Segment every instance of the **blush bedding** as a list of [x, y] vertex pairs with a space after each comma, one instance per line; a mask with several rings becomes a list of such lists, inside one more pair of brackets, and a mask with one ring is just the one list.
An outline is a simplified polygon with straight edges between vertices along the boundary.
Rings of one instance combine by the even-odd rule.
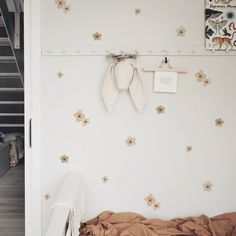
[[107, 211], [101, 214], [96, 218], [81, 225], [80, 232], [80, 236], [181, 236], [187, 235], [190, 236], [236, 236], [236, 213], [230, 213], [224, 214], [211, 218], [204, 215], [197, 217], [191, 217], [183, 219], [175, 219], [168, 221], [157, 219], [147, 219], [142, 216], [138, 214], [132, 213], [115, 213]]

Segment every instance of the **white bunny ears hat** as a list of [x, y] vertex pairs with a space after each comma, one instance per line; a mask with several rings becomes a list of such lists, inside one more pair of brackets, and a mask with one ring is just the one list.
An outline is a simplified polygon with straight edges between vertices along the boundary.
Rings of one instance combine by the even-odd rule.
[[109, 112], [112, 112], [113, 110], [121, 90], [129, 90], [130, 95], [133, 102], [137, 110], [141, 112], [144, 107], [146, 100], [146, 92], [143, 81], [141, 77], [138, 69], [135, 65], [133, 60], [126, 59], [126, 60], [112, 62], [105, 76], [101, 90], [103, 99], [106, 107]]

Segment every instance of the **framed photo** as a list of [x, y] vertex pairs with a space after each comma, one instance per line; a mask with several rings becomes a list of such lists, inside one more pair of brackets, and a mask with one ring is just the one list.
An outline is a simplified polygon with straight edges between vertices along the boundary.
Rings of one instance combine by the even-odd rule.
[[236, 50], [236, 0], [206, 0], [205, 13], [205, 28], [206, 50], [225, 50], [227, 51], [232, 50]]
[[157, 72], [155, 73], [154, 88], [154, 92], [165, 93], [176, 93], [177, 89], [177, 72]]

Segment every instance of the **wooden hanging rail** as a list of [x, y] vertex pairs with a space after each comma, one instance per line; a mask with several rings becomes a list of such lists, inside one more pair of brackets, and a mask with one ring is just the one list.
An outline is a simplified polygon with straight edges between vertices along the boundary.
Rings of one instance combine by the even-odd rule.
[[172, 72], [183, 73], [187, 73], [187, 70], [186, 69], [176, 68], [172, 68], [170, 64], [170, 62], [166, 56], [163, 61], [162, 59], [161, 65], [162, 66], [160, 66], [156, 68], [144, 68], [143, 70], [146, 72]]
[[172, 72], [183, 73], [187, 73], [187, 70], [186, 69], [176, 68], [144, 68], [143, 70], [146, 72]]

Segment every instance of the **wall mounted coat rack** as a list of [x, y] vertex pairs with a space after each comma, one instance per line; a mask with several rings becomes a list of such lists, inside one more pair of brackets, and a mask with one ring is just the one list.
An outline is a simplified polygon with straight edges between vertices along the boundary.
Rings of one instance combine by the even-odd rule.
[[127, 53], [132, 54], [136, 54], [136, 53], [140, 56], [167, 56], [165, 55], [172, 56], [236, 56], [236, 51], [228, 51], [230, 52], [222, 51], [207, 51], [204, 46], [160, 46], [141, 45], [143, 46], [135, 45], [118, 45], [110, 46], [112, 45], [106, 46], [107, 45], [101, 46], [88, 46], [84, 45], [76, 46], [64, 46], [46, 45], [42, 47], [42, 55], [45, 56], [105, 56], [112, 53], [115, 54], [121, 54], [125, 51]]

